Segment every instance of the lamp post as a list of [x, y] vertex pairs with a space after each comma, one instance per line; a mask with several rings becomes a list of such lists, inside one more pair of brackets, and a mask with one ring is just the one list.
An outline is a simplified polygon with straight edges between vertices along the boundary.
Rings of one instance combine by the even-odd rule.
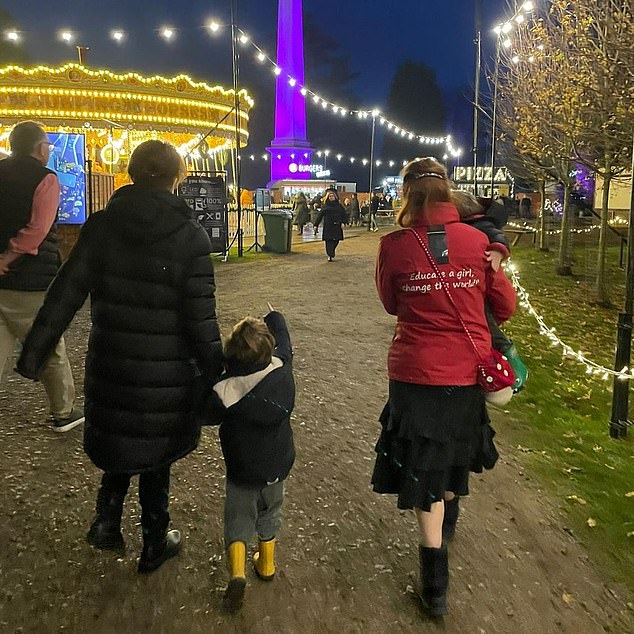
[[478, 179], [477, 175], [478, 159], [479, 112], [480, 104], [480, 83], [482, 58], [481, 37], [481, 0], [475, 0], [475, 31], [476, 63], [474, 89], [473, 130], [473, 175], [474, 195], [478, 196]]
[[[376, 118], [379, 113], [377, 110], [373, 110], [371, 114], [372, 114], [371, 143], [370, 148], [370, 155], [369, 178], [369, 201], [370, 207], [372, 202], [373, 182], [374, 154], [375, 144]], [[371, 228], [371, 212], [368, 216], [368, 232]]]
[[491, 199], [494, 195], [495, 171], [497, 124], [497, 108], [498, 92], [499, 76], [500, 54], [500, 49], [501, 33], [497, 33], [494, 72], [494, 88], [492, 112], [491, 148], [491, 172], [490, 189]]
[[[615, 355], [615, 370], [619, 371], [625, 367], [629, 368], [631, 357], [631, 349], [634, 303], [634, 140], [633, 143], [632, 166], [632, 184], [627, 247], [628, 251], [624, 306], [623, 310], [619, 315], [617, 333], [617, 347]], [[609, 433], [612, 438], [619, 439], [625, 438], [627, 434], [627, 427], [629, 423], [629, 380], [625, 380], [615, 377], [613, 387], [612, 413], [609, 425]]]
[[232, 73], [234, 96], [235, 145], [234, 178], [234, 183], [236, 195], [237, 211], [237, 238], [238, 258], [243, 256], [242, 220], [241, 195], [241, 166], [240, 143], [240, 121], [239, 76], [239, 53], [236, 40], [237, 36], [237, 27], [236, 23], [238, 8], [238, 0], [231, 0], [231, 26], [232, 48]]

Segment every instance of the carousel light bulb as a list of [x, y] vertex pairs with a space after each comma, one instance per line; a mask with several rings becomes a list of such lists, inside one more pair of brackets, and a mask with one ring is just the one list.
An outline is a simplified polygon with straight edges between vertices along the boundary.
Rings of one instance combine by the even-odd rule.
[[535, 61], [535, 57], [531, 55], [531, 56], [528, 57], [528, 62], [533, 63]]
[[330, 149], [329, 151], [328, 149], [324, 151], [324, 154], [326, 157], [329, 156], [330, 152]]
[[520, 60], [519, 56], [515, 55], [516, 56], [513, 56], [511, 61], [515, 64], [518, 64]]
[[289, 82], [288, 82], [291, 87], [294, 87], [296, 85], [296, 81], [293, 77], [289, 77]]
[[379, 167], [380, 167], [381, 163], [380, 159], [379, 161], [378, 159], [375, 163], [376, 166]]
[[369, 161], [367, 161], [369, 160], [365, 158], [362, 160], [362, 164], [365, 166], [367, 165]]
[[523, 11], [528, 12], [532, 11], [535, 7], [534, 2], [530, 0], [527, 0], [523, 5], [522, 7]]
[[504, 48], [510, 48], [512, 45], [512, 40], [508, 38], [504, 40], [502, 44]]
[[500, 35], [502, 31], [502, 25], [498, 25], [492, 30], [498, 35]]
[[111, 38], [118, 43], [119, 43], [124, 39], [125, 35], [123, 31], [118, 29], [111, 31]]
[[318, 95], [315, 94], [313, 97], [313, 101], [314, 103], [318, 103], [320, 99]]
[[340, 111], [340, 113], [342, 116], [346, 116], [348, 114], [347, 110], [346, 110], [342, 108]]
[[356, 157], [350, 157], [350, 162], [353, 163], [354, 163], [356, 159], [354, 158]]
[[279, 76], [280, 75], [282, 71], [280, 67], [276, 66], [275, 66], [273, 70], [274, 74], [277, 76]]
[[375, 109], [371, 111], [371, 114], [374, 119], [375, 118], [378, 116], [379, 116], [380, 112], [378, 109]]
[[239, 42], [244, 45], [248, 43], [249, 41], [249, 37], [246, 33], [242, 33], [239, 38]]
[[307, 90], [306, 88], [302, 88], [300, 91], [300, 93], [302, 96], [306, 96], [308, 91]]
[[515, 19], [518, 24], [522, 24], [525, 20], [525, 16], [522, 14], [518, 14]]
[[339, 162], [341, 160], [343, 155], [341, 154], [337, 154], [336, 157]]
[[5, 36], [7, 40], [15, 43], [19, 41], [20, 40], [20, 36], [18, 32], [14, 30], [9, 30], [5, 32]]
[[264, 62], [266, 58], [266, 55], [261, 51], [257, 54], [257, 58], [259, 62]]
[[501, 29], [502, 33], [506, 34], [510, 32], [511, 31], [513, 27], [511, 22], [506, 22], [506, 23], [502, 25]]
[[220, 24], [214, 21], [213, 21], [209, 23], [208, 28], [209, 28], [211, 32], [215, 33], [219, 31], [220, 28]]
[[71, 43], [73, 41], [74, 37], [73, 33], [71, 31], [67, 30], [62, 30], [59, 35], [60, 39], [67, 43]]

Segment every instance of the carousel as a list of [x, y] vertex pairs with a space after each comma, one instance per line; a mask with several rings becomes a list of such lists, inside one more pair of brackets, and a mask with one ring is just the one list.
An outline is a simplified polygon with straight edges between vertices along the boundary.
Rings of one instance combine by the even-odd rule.
[[[108, 175], [114, 189], [128, 182], [126, 171], [128, 157], [137, 145], [146, 140], [159, 138], [175, 145], [186, 160], [191, 171], [223, 170], [236, 144], [236, 127], [241, 148], [247, 144], [249, 112], [255, 103], [245, 90], [240, 91], [238, 125], [236, 126], [233, 90], [194, 81], [185, 75], [168, 78], [160, 76], [145, 77], [135, 72], [119, 74], [103, 69], [97, 70], [73, 63], [57, 67], [40, 66], [27, 68], [12, 65], [0, 69], [0, 157], [8, 151], [8, 136], [14, 123], [27, 119], [36, 120], [45, 127], [54, 146], [53, 167], [58, 173], [91, 171], [95, 176]], [[67, 181], [78, 182], [77, 173]]]

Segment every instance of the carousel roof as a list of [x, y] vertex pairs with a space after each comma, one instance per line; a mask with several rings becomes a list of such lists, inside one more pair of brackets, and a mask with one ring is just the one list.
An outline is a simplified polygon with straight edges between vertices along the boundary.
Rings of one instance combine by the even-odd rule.
[[[196, 81], [185, 75], [168, 78], [160, 76], [145, 77], [135, 72], [120, 74], [104, 69], [91, 69], [74, 62], [58, 67], [40, 66], [29, 68], [12, 65], [0, 69], [0, 115], [5, 123], [11, 124], [23, 119], [34, 118], [48, 126], [87, 126], [98, 129], [110, 129], [113, 123], [129, 129], [198, 134], [214, 129], [214, 136], [229, 138], [235, 135], [234, 104], [234, 90]], [[240, 112], [240, 145], [247, 143], [249, 112], [255, 102], [244, 89], [239, 92]]]

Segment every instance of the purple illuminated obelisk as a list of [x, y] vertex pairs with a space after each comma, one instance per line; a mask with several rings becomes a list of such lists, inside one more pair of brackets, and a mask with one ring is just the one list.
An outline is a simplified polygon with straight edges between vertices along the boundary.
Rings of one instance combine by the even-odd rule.
[[304, 83], [304, 72], [302, 0], [279, 0], [278, 11], [277, 65], [282, 70], [277, 79], [276, 93], [275, 136], [271, 143], [271, 147], [267, 148], [271, 155], [271, 183], [282, 180], [293, 179], [310, 179], [310, 159], [312, 149], [307, 139], [305, 101], [300, 91]]

